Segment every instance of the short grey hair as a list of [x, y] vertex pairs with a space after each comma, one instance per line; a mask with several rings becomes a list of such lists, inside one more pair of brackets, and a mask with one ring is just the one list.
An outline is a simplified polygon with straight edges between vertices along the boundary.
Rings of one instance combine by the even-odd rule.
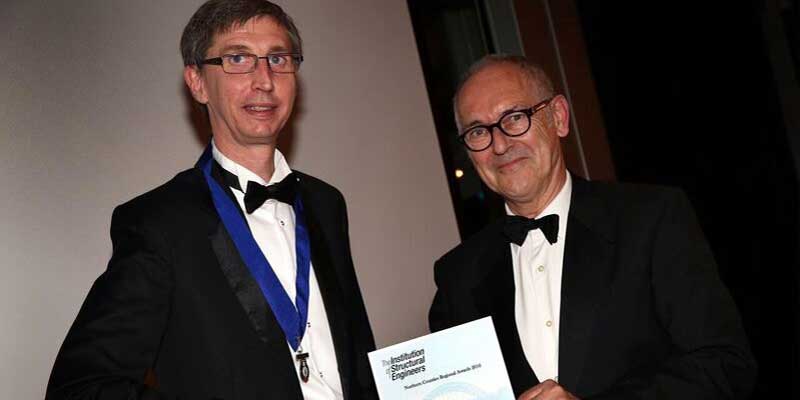
[[544, 70], [540, 65], [528, 60], [526, 57], [517, 55], [495, 54], [490, 54], [481, 58], [470, 66], [460, 79], [457, 85], [452, 99], [454, 115], [458, 127], [458, 97], [465, 84], [477, 73], [489, 67], [503, 64], [512, 65], [518, 68], [528, 79], [532, 85], [546, 97], [552, 97], [555, 93], [554, 87], [551, 80]]

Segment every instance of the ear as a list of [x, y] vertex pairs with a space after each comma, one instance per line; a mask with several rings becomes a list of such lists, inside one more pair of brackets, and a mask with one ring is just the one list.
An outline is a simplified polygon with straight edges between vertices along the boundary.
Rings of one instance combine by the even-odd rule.
[[569, 105], [565, 97], [559, 94], [560, 95], [555, 96], [551, 102], [552, 113], [557, 133], [559, 137], [567, 137], [569, 130], [570, 114]]
[[198, 67], [194, 65], [188, 65], [184, 67], [183, 75], [185, 82], [195, 100], [202, 104], [206, 104], [208, 101], [208, 96], [206, 92], [205, 81]]

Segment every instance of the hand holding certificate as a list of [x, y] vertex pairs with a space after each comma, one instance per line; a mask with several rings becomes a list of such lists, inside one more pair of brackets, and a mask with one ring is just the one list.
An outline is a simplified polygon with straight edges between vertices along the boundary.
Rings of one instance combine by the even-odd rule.
[[379, 394], [382, 400], [409, 399], [431, 400], [455, 398], [459, 399], [504, 400], [513, 400], [514, 396], [491, 318], [488, 317], [391, 346], [369, 353], [370, 364]]

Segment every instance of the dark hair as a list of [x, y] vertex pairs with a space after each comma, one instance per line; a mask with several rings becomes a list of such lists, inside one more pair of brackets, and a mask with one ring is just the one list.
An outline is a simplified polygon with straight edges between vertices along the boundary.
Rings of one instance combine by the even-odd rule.
[[184, 65], [201, 65], [206, 56], [207, 51], [211, 47], [214, 35], [231, 29], [234, 25], [244, 23], [255, 17], [270, 17], [286, 30], [291, 42], [293, 52], [302, 53], [302, 42], [299, 32], [290, 16], [284, 12], [280, 6], [265, 0], [209, 0], [198, 9], [191, 18], [184, 29], [180, 43], [180, 47]]
[[523, 56], [515, 55], [495, 54], [491, 54], [483, 57], [471, 65], [463, 75], [459, 81], [453, 96], [453, 103], [454, 111], [457, 120], [457, 105], [459, 93], [467, 81], [478, 72], [490, 66], [502, 64], [514, 65], [522, 71], [536, 90], [541, 90], [543, 95], [549, 97], [555, 94], [554, 87], [551, 80], [544, 71], [542, 67]]

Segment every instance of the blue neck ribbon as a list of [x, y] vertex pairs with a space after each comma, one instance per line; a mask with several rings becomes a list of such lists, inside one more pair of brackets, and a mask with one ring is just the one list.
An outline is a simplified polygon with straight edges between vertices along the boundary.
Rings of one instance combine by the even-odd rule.
[[196, 165], [201, 168], [210, 191], [214, 205], [229, 235], [233, 241], [240, 255], [259, 287], [283, 331], [287, 340], [294, 350], [298, 351], [305, 331], [308, 314], [310, 260], [310, 241], [304, 215], [304, 210], [299, 190], [297, 193], [293, 205], [296, 218], [295, 229], [296, 255], [296, 297], [293, 303], [264, 254], [259, 247], [238, 207], [219, 184], [211, 175], [211, 167], [214, 160], [208, 147]]

